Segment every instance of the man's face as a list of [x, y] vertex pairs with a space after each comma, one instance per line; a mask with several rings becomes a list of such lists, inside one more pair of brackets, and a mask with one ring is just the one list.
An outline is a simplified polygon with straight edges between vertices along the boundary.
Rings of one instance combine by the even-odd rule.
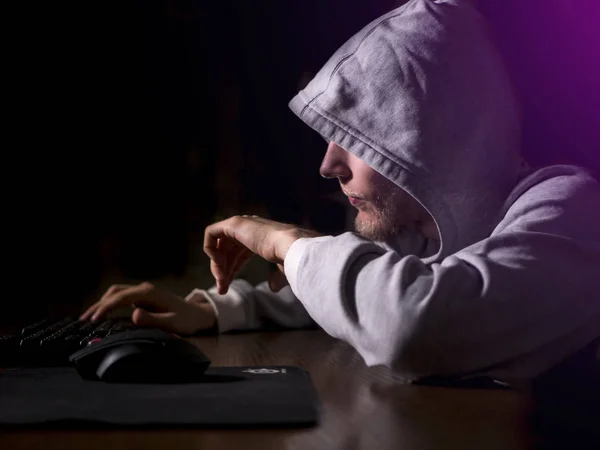
[[352, 205], [359, 211], [355, 220], [355, 228], [357, 232], [370, 239], [383, 241], [387, 240], [400, 233], [404, 227], [410, 223], [414, 223], [427, 238], [439, 239], [437, 229], [433, 220], [424, 208], [409, 194], [370, 167], [360, 159], [331, 141], [319, 171], [324, 178], [338, 178], [342, 190]]

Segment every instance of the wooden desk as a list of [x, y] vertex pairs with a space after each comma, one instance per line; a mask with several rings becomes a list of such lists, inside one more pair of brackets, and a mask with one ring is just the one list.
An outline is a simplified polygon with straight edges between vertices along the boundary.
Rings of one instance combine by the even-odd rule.
[[353, 348], [319, 331], [289, 331], [273, 333], [256, 333], [202, 337], [192, 339], [212, 360], [214, 365], [294, 365], [302, 367], [310, 373], [320, 397], [322, 409], [321, 425], [310, 429], [270, 430], [222, 430], [122, 431], [45, 431], [4, 433], [0, 438], [0, 449], [7, 450], [37, 448], [65, 450], [79, 448], [92, 450], [123, 449], [164, 449], [265, 450], [320, 449], [377, 450], [394, 449], [411, 450], [434, 449], [513, 450], [539, 448], [529, 424], [530, 402], [523, 394], [509, 390], [465, 389], [407, 385], [399, 383], [385, 368], [367, 368]]

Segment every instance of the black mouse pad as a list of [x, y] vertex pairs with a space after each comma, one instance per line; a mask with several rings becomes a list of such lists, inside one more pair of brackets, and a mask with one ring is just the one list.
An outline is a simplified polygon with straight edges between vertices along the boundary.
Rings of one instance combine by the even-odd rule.
[[221, 367], [209, 368], [198, 382], [181, 384], [116, 384], [82, 380], [74, 368], [9, 369], [0, 374], [0, 426], [11, 427], [93, 428], [98, 427], [269, 427], [302, 427], [314, 425], [318, 419], [318, 401], [308, 373], [296, 367], [270, 366], [266, 367]]

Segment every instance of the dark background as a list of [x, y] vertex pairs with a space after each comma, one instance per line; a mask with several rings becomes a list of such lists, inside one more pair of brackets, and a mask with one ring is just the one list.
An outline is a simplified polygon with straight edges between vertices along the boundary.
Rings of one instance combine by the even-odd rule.
[[[287, 103], [342, 43], [365, 24], [402, 2], [321, 0], [285, 1], [136, 1], [83, 2], [52, 5], [23, 4], [6, 14], [9, 33], [4, 52], [4, 221], [2, 321], [80, 309], [83, 303], [97, 297], [111, 283], [156, 280], [184, 295], [191, 286], [205, 287], [211, 281], [201, 247], [203, 229], [212, 222], [236, 213], [251, 213], [314, 227], [324, 232], [338, 232], [346, 223], [346, 207], [330, 199], [338, 184], [321, 180], [317, 171], [326, 143], [288, 111]], [[599, 10], [596, 0], [481, 1], [523, 103], [526, 155], [536, 165], [564, 162], [585, 165], [600, 174]]]

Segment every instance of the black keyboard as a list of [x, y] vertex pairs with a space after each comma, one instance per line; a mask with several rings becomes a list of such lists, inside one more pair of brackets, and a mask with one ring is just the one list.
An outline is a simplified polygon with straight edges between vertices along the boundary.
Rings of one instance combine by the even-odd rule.
[[0, 335], [0, 367], [19, 366], [65, 366], [70, 365], [68, 359], [71, 354], [89, 344], [108, 336], [136, 328], [128, 318], [110, 318], [98, 321], [81, 321], [73, 317], [62, 317], [60, 318], [49, 318], [25, 326], [21, 330], [11, 334]]

